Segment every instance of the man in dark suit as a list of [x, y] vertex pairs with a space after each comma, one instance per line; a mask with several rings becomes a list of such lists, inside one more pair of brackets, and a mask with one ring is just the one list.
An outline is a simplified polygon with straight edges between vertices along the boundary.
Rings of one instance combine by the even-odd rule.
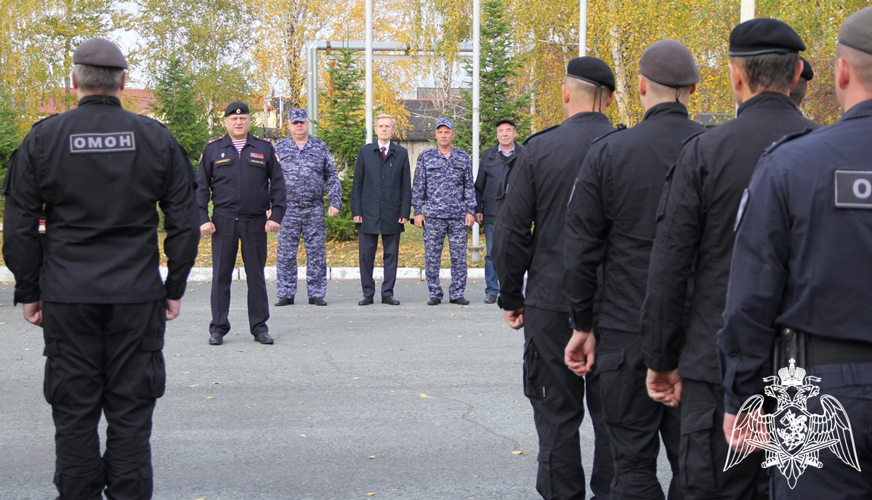
[[356, 163], [351, 199], [352, 215], [359, 232], [359, 260], [363, 297], [358, 304], [363, 306], [372, 304], [375, 291], [373, 269], [379, 233], [382, 237], [384, 266], [384, 279], [381, 290], [382, 304], [399, 305], [399, 301], [392, 296], [396, 277], [400, 237], [410, 212], [411, 198], [410, 165], [407, 150], [390, 140], [394, 130], [394, 119], [388, 115], [378, 115], [375, 127], [378, 140], [360, 148]]

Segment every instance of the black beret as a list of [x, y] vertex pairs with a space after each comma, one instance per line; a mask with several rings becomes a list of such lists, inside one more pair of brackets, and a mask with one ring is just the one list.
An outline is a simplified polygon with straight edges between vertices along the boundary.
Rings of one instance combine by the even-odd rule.
[[507, 118], [503, 118], [498, 121], [497, 120], [496, 127], [498, 127], [503, 124], [508, 124], [512, 126], [514, 128], [518, 128], [513, 120]]
[[670, 87], [685, 87], [693, 85], [699, 82], [700, 76], [695, 60], [689, 49], [683, 44], [675, 40], [665, 39], [654, 43], [645, 50], [640, 59], [640, 73], [653, 82]]
[[579, 79], [598, 86], [605, 86], [614, 91], [616, 86], [614, 76], [608, 65], [603, 61], [594, 57], [585, 56], [576, 58], [570, 60], [567, 66], [567, 76]]
[[799, 52], [807, 49], [801, 38], [790, 26], [780, 20], [769, 18], [758, 18], [741, 23], [732, 30], [729, 41], [729, 56], [746, 57], [775, 53], [784, 54], [791, 52]]
[[226, 107], [224, 116], [226, 117], [232, 114], [250, 114], [249, 108], [245, 103], [239, 102], [232, 102]]
[[78, 46], [73, 55], [73, 63], [101, 67], [123, 69], [127, 69], [128, 65], [126, 60], [120, 49], [112, 42], [103, 38], [93, 38], [82, 43]]
[[867, 7], [854, 13], [841, 25], [838, 36], [838, 42], [850, 47], [867, 53], [872, 55], [872, 7]]
[[814, 76], [814, 72], [809, 62], [804, 58], [800, 57], [801, 62], [802, 60], [803, 68], [800, 77], [807, 81], [811, 81]]

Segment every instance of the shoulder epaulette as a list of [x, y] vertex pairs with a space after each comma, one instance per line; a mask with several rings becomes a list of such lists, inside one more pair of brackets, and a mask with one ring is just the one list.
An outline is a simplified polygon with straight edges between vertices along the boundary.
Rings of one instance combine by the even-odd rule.
[[813, 129], [807, 128], [802, 131], [786, 135], [769, 146], [763, 150], [763, 155], [767, 155], [776, 149], [783, 144], [813, 132]]
[[539, 131], [528, 137], [523, 141], [523, 145], [526, 146], [530, 140], [536, 137], [552, 130], [560, 126], [559, 125], [559, 124]]
[[685, 145], [694, 138], [703, 133], [707, 131], [709, 129], [705, 129], [697, 132], [687, 137], [683, 142]]
[[45, 121], [58, 116], [60, 115], [58, 113], [54, 113], [33, 123], [32, 127], [34, 127], [39, 124]]
[[207, 142], [207, 144], [211, 144], [216, 142], [222, 139], [225, 136], [221, 136], [214, 138]]
[[265, 142], [271, 142], [270, 140], [264, 137], [253, 134], [251, 135], [256, 139], [258, 139]]
[[603, 135], [596, 138], [591, 143], [595, 143], [599, 141], [616, 133], [627, 129], [626, 125], [622, 124], [618, 124], [616, 128], [613, 130]]

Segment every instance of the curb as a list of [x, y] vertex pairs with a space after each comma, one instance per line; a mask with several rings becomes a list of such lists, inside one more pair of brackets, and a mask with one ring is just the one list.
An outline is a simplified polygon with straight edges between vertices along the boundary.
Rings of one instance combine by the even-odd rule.
[[[356, 281], [360, 280], [360, 270], [356, 267], [335, 267], [327, 269], [327, 280], [351, 280]], [[397, 279], [404, 279], [425, 280], [424, 268], [397, 268]], [[212, 268], [192, 268], [188, 278], [188, 282], [207, 282], [212, 280]], [[13, 275], [6, 266], [1, 266], [0, 271], [0, 282], [15, 282]], [[484, 268], [468, 268], [468, 279], [484, 279]], [[234, 281], [246, 281], [246, 274], [244, 268], [235, 268], [233, 274]], [[276, 280], [276, 267], [265, 267], [265, 276], [267, 280]], [[373, 272], [375, 280], [383, 279], [384, 271], [382, 267], [376, 267]], [[298, 280], [305, 281], [307, 267], [298, 267]], [[450, 269], [440, 269], [440, 279], [450, 279]], [[167, 277], [167, 267], [159, 267], [162, 280]]]

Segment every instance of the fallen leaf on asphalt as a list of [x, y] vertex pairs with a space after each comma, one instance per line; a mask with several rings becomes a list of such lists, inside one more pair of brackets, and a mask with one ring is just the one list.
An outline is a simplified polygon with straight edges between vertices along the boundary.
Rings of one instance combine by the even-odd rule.
[[451, 315], [452, 317], [456, 316], [456, 313], [452, 313]]
[[25, 351], [30, 351], [30, 348], [25, 348]]
[[302, 434], [298, 435], [302, 438], [306, 438], [307, 436], [308, 435]]
[[199, 385], [197, 384], [193, 384], [188, 387], [196, 387]]
[[190, 374], [190, 371], [186, 371], [184, 372], [182, 373], [184, 374]]
[[374, 455], [367, 457], [370, 459], [374, 459], [377, 457]]
[[463, 335], [459, 335], [456, 337], [461, 338], [463, 337]]
[[206, 399], [214, 399], [214, 396], [207, 396]]
[[238, 352], [246, 352], [243, 350], [238, 350]]
[[182, 355], [178, 353], [174, 353], [174, 356], [179, 357]]
[[364, 355], [361, 355], [362, 358], [366, 358], [368, 356]]
[[371, 493], [367, 493], [365, 496], [371, 497], [377, 495], [373, 492], [369, 492]]
[[216, 381], [211, 383], [214, 385], [219, 385], [222, 383], [220, 382]]
[[272, 353], [276, 353], [276, 351], [274, 350], [269, 351]]
[[511, 453], [514, 455], [522, 455], [525, 453], [522, 451], [512, 451]]
[[353, 380], [358, 380], [362, 377], [353, 377]]
[[298, 405], [304, 405], [307, 403], [303, 402], [298, 402]]
[[429, 398], [431, 397], [425, 394], [424, 394], [419, 395], [423, 398]]
[[477, 336], [484, 336], [484, 334], [480, 334]]

